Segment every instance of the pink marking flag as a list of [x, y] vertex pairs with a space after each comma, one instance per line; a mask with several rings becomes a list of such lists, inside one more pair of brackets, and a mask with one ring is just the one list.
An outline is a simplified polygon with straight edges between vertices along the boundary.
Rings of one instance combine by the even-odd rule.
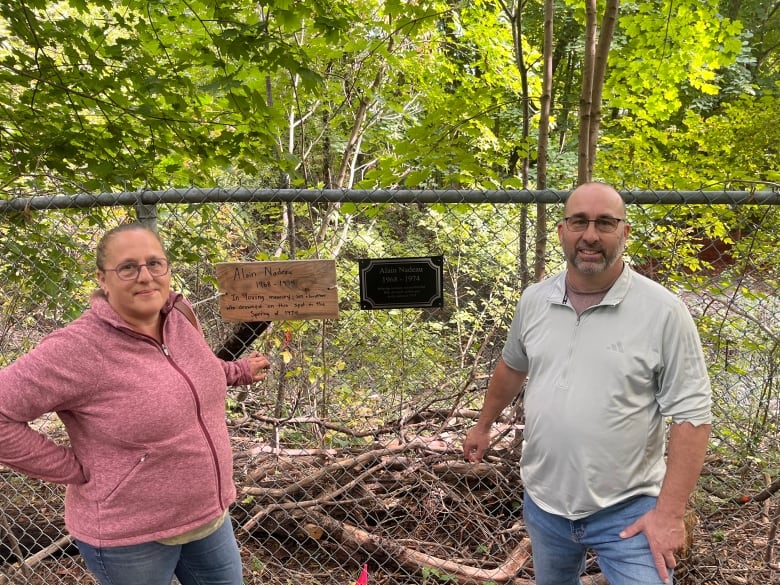
[[361, 571], [360, 575], [354, 585], [368, 585], [368, 573], [367, 564], [364, 564]]

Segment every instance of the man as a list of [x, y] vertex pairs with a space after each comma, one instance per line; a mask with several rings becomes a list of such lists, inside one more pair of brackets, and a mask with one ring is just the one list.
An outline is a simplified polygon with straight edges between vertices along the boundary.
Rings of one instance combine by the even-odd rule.
[[[597, 552], [600, 568], [611, 585], [654, 585], [670, 582], [676, 560], [674, 554], [685, 542], [684, 515], [686, 504], [701, 472], [710, 430], [711, 392], [700, 342], [693, 320], [681, 300], [658, 284], [632, 271], [621, 258], [631, 228], [626, 222], [625, 205], [619, 193], [607, 184], [587, 183], [574, 190], [566, 201], [564, 217], [556, 227], [566, 261], [566, 271], [528, 288], [519, 301], [504, 349], [491, 379], [479, 419], [463, 443], [466, 460], [480, 461], [489, 445], [491, 425], [518, 394], [527, 378], [524, 402], [526, 419], [521, 467], [524, 489], [524, 520], [532, 543], [536, 585], [579, 585], [588, 548]], [[671, 419], [667, 461], [664, 457], [665, 420]]]

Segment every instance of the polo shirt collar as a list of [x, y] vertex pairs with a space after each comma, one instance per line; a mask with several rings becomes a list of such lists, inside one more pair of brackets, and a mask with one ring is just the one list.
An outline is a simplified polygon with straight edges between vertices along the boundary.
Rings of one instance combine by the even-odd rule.
[[[629, 268], [628, 264], [624, 261], [623, 269], [618, 278], [606, 294], [600, 305], [609, 305], [613, 306], [618, 304], [624, 299], [630, 288], [633, 275], [633, 271]], [[551, 303], [562, 304], [566, 294], [565, 286], [567, 270], [564, 270], [553, 277], [552, 292], [548, 298]]]

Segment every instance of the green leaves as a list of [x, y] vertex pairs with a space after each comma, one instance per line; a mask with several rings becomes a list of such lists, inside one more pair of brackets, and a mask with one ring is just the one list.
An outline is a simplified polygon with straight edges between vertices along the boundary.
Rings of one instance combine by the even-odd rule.
[[715, 94], [719, 92], [718, 72], [733, 63], [740, 53], [742, 45], [739, 35], [741, 31], [741, 24], [724, 18], [718, 13], [717, 3], [710, 0], [702, 2], [653, 1], [636, 3], [621, 15], [616, 41], [621, 50], [611, 53], [609, 65], [610, 73], [605, 89], [605, 99], [611, 105], [627, 110], [632, 116], [651, 122], [668, 120], [681, 110], [687, 88], [707, 94]]
[[[481, 187], [515, 184], [520, 173], [512, 160], [536, 153], [535, 123], [541, 97], [541, 9], [539, 3], [342, 0], [269, 0], [259, 4], [237, 0], [202, 1], [72, 0], [54, 4], [42, 1], [0, 5], [0, 120], [0, 173], [6, 185], [24, 177], [53, 175], [82, 191], [215, 183], [215, 177], [289, 177], [290, 184], [352, 186]], [[609, 65], [597, 175], [623, 183], [662, 186], [698, 185], [720, 167], [733, 177], [771, 176], [753, 147], [742, 157], [727, 141], [754, 133], [767, 146], [775, 133], [760, 128], [743, 110], [766, 122], [764, 106], [739, 95], [765, 92], [769, 81], [752, 79], [759, 58], [767, 70], [766, 50], [773, 36], [767, 16], [745, 4], [741, 9], [766, 44], [755, 48], [737, 15], [722, 16], [715, 1], [644, 0], [623, 5]], [[550, 186], [570, 186], [576, 161], [575, 126], [582, 43], [580, 2], [559, 2], [556, 14], [556, 64], [551, 143], [560, 146], [549, 162]], [[523, 48], [526, 75], [522, 77], [515, 59], [515, 41]], [[723, 152], [737, 167], [697, 154]], [[521, 128], [526, 105], [531, 117], [528, 133]], [[516, 22], [522, 35], [514, 39], [512, 24]]]
[[[15, 155], [0, 158], [0, 172], [6, 176], [21, 176], [48, 168], [88, 190], [144, 185], [154, 187], [175, 182], [210, 181], [207, 170], [229, 162], [252, 171], [276, 158], [274, 147], [286, 124], [285, 111], [274, 110], [267, 82], [280, 72], [296, 75], [309, 90], [322, 84], [322, 77], [312, 66], [312, 58], [291, 34], [315, 31], [336, 42], [353, 15], [351, 5], [319, 2], [280, 2], [265, 6], [265, 13], [251, 3], [147, 2], [129, 0], [120, 7], [107, 2], [25, 3], [26, 10], [12, 10], [6, 2], [0, 10], [1, 24], [10, 36], [0, 51], [0, 82], [8, 89], [0, 95], [0, 106], [8, 123], [2, 125], [3, 138]], [[166, 175], [173, 165], [158, 165], [159, 158], [179, 158], [189, 171]], [[265, 147], [255, 141], [261, 136]]]

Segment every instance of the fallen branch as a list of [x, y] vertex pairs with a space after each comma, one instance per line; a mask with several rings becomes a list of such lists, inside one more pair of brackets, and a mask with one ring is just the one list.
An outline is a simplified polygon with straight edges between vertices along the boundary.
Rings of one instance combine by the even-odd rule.
[[[11, 550], [18, 559], [22, 559], [23, 556], [19, 542], [8, 521], [8, 519], [4, 510], [0, 510], [0, 528], [6, 533]], [[29, 569], [23, 568], [23, 572], [25, 576], [29, 576]]]
[[762, 502], [773, 496], [780, 488], [780, 478], [777, 478], [768, 486], [760, 492], [751, 497], [747, 496], [738, 499], [736, 503], [744, 504], [750, 502]]
[[32, 568], [52, 555], [63, 550], [73, 542], [71, 535], [64, 535], [56, 541], [52, 543], [45, 548], [39, 551], [33, 555], [23, 560], [20, 564], [23, 567]]
[[262, 509], [254, 514], [250, 520], [242, 525], [242, 529], [250, 534], [257, 526], [262, 518], [276, 510], [293, 509], [299, 509], [311, 506], [319, 506], [332, 501], [339, 495], [346, 492], [357, 484], [363, 479], [369, 477], [375, 473], [378, 468], [384, 467], [384, 465], [378, 465], [369, 469], [359, 476], [345, 485], [332, 492], [326, 493], [320, 497], [307, 502], [303, 501], [289, 502], [282, 504], [273, 504]]
[[27, 583], [34, 567], [52, 555], [62, 550], [72, 543], [72, 537], [69, 535], [64, 535], [59, 539], [40, 551], [29, 557], [11, 565], [12, 569], [12, 573], [5, 575], [0, 575], [0, 585], [5, 585], [17, 582], [17, 578], [23, 577], [22, 583]]
[[454, 578], [460, 583], [467, 585], [489, 582], [502, 583], [511, 582], [517, 585], [533, 585], [533, 579], [515, 579], [516, 575], [530, 561], [530, 544], [527, 538], [522, 540], [508, 555], [506, 560], [496, 569], [483, 569], [426, 554], [347, 524], [338, 522], [322, 514], [310, 512], [307, 517], [325, 532], [335, 537], [339, 535], [342, 543], [369, 550], [383, 550], [392, 553], [393, 559], [407, 568], [420, 572], [427, 568], [433, 569]]

